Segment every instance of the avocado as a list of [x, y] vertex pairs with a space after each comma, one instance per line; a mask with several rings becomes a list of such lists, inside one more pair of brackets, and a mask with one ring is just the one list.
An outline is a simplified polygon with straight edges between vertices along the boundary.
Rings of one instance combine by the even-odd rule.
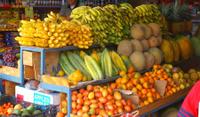
[[32, 114], [35, 110], [35, 107], [32, 105], [29, 106], [25, 109], [29, 110], [27, 111]]
[[14, 110], [12, 113], [12, 114], [19, 115], [21, 114], [21, 111], [19, 110]]
[[28, 110], [24, 110], [21, 116], [22, 117], [30, 117], [31, 115]]
[[39, 117], [43, 117], [42, 112], [39, 110], [35, 110], [33, 113], [33, 115]]

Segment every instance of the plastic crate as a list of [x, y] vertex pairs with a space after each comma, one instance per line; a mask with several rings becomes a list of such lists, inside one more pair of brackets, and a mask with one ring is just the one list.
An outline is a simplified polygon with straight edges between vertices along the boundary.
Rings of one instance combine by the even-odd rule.
[[[58, 109], [58, 108], [57, 106], [53, 106], [51, 105], [45, 106], [33, 104], [37, 110], [41, 110], [42, 112], [42, 114], [29, 116], [32, 117], [36, 117], [40, 116], [45, 117], [55, 117], [57, 113]], [[6, 96], [1, 96], [0, 99], [0, 105], [2, 105], [9, 102], [14, 105], [19, 104], [21, 104], [24, 108], [28, 107], [31, 103], [25, 102], [19, 102], [14, 98], [16, 97]], [[21, 117], [13, 114], [11, 115], [9, 116], [11, 117]]]

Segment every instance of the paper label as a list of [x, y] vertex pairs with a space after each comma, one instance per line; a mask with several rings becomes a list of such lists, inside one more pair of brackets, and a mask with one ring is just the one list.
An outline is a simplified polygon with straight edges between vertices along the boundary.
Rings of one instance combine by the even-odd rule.
[[34, 95], [34, 103], [40, 105], [50, 105], [50, 97], [42, 94], [40, 93], [35, 92]]

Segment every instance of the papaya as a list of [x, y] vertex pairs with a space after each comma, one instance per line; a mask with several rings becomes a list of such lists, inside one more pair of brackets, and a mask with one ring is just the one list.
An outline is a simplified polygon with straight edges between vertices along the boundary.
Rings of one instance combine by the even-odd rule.
[[176, 62], [180, 60], [180, 48], [178, 44], [175, 40], [171, 40], [171, 43], [173, 47], [174, 53], [174, 61]]
[[185, 36], [182, 36], [178, 38], [177, 41], [180, 47], [181, 53], [181, 57], [185, 60], [189, 59], [192, 55], [193, 54], [193, 50], [192, 45], [189, 39]]
[[162, 51], [164, 56], [164, 60], [166, 63], [170, 63], [174, 61], [174, 52], [172, 42], [171, 44], [170, 40], [164, 39], [163, 40], [161, 44], [160, 48]]

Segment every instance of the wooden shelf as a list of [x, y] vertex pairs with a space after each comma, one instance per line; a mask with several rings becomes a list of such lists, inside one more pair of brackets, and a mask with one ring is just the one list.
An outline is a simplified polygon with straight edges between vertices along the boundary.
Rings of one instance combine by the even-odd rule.
[[5, 32], [12, 31], [16, 32], [18, 30], [15, 28], [11, 28], [13, 29], [0, 29], [0, 32]]
[[142, 116], [156, 112], [162, 109], [175, 103], [180, 101], [185, 98], [185, 97], [188, 93], [191, 88], [187, 88], [185, 89], [180, 91], [170, 96], [166, 97], [163, 98], [153, 103], [148, 105], [149, 106], [145, 106], [139, 109], [138, 108], [140, 115], [141, 116]]

